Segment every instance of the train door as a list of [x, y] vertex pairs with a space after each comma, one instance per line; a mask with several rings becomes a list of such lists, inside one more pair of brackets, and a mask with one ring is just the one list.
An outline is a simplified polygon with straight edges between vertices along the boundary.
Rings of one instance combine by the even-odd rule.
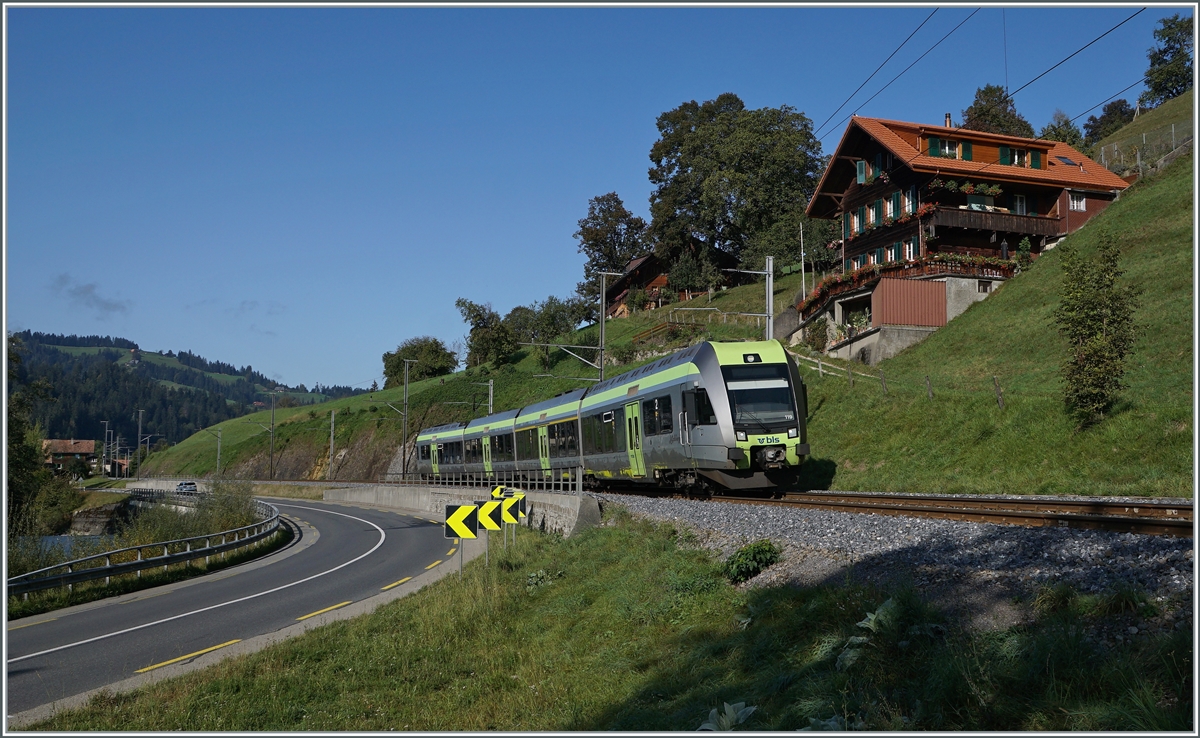
[[548, 432], [548, 426], [539, 426], [537, 430], [538, 434], [538, 444], [540, 461], [540, 465], [544, 476], [550, 477], [550, 454]]
[[433, 472], [435, 475], [439, 474], [439, 462], [440, 452], [442, 448], [442, 445], [435, 442], [430, 444], [430, 451], [432, 467]]
[[626, 435], [626, 443], [632, 477], [637, 478], [645, 476], [645, 467], [642, 446], [642, 429], [640, 403], [636, 401], [625, 405]]
[[680, 399], [683, 401], [679, 403], [680, 410], [676, 415], [677, 439], [681, 447], [681, 451], [689, 465], [694, 467], [694, 457], [692, 451], [692, 419], [689, 414], [687, 398], [691, 387], [690, 383], [680, 385]]
[[486, 435], [481, 438], [483, 461], [485, 472], [490, 474], [492, 470], [491, 438]]

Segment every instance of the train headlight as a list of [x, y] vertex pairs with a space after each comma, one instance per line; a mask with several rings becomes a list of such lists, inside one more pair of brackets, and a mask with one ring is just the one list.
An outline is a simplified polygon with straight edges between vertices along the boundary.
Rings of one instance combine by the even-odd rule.
[[747, 436], [746, 432], [742, 431], [735, 431], [735, 436], [738, 441], [747, 441]]
[[794, 438], [798, 437], [798, 428], [788, 428], [788, 438]]

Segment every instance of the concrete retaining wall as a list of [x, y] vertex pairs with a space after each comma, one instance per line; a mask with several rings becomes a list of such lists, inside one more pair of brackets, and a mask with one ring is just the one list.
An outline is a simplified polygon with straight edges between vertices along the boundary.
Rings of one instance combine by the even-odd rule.
[[[350, 502], [387, 507], [421, 510], [439, 517], [444, 516], [446, 504], [466, 504], [489, 498], [491, 488], [469, 488], [409, 485], [399, 486], [379, 485], [330, 489], [324, 493], [324, 500]], [[542, 492], [527, 492], [527, 517], [521, 522], [530, 528], [558, 533], [566, 537], [600, 522], [599, 506], [594, 498], [574, 495]]]

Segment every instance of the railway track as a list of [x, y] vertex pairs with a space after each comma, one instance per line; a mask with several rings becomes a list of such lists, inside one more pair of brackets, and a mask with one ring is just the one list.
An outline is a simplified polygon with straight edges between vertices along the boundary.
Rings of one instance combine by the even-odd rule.
[[835, 511], [949, 519], [1033, 527], [1067, 527], [1183, 537], [1194, 536], [1193, 502], [1151, 502], [1101, 501], [1086, 499], [1040, 498], [1002, 499], [967, 496], [824, 492], [784, 492], [781, 498], [764, 498], [719, 496], [711, 499], [733, 503], [796, 506]]
[[[1066, 527], [1182, 537], [1194, 537], [1194, 503], [1190, 501], [1113, 501], [1079, 498], [1024, 497], [1015, 499], [952, 495], [892, 494], [860, 492], [785, 491], [780, 496], [771, 498], [718, 495], [709, 499], [730, 503], [796, 506], [845, 512], [936, 518], [1036, 527]], [[670, 490], [648, 490], [633, 487], [606, 490], [615, 493], [675, 497], [688, 496]], [[275, 480], [274, 484], [300, 484], [327, 485], [331, 483], [302, 480]], [[340, 486], [389, 484], [366, 480], [335, 482]]]

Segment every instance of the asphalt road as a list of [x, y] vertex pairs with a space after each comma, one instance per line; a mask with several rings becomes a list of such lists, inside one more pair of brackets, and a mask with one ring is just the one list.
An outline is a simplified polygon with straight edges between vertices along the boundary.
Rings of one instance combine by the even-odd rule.
[[261, 559], [203, 577], [9, 622], [7, 626], [7, 715], [11, 715], [188, 660], [250, 638], [277, 631], [304, 619], [369, 598], [409, 578], [418, 577], [440, 560], [442, 566], [454, 566], [454, 541], [443, 538], [443, 526], [428, 514], [315, 501], [271, 499], [297, 532], [296, 539], [285, 549]]

